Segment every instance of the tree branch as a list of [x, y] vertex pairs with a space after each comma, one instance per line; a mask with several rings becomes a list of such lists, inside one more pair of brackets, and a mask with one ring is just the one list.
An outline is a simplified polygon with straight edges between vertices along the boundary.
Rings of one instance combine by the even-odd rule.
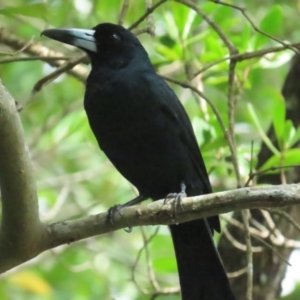
[[273, 207], [285, 207], [300, 203], [300, 184], [293, 184], [289, 185], [283, 185], [262, 187], [246, 188], [187, 198], [182, 198], [182, 205], [185, 211], [179, 210], [175, 214], [172, 200], [165, 205], [163, 200], [156, 201], [149, 204], [123, 208], [121, 215], [116, 213], [113, 218], [113, 222], [107, 222], [107, 212], [85, 217], [80, 219], [55, 223], [48, 226], [49, 238], [44, 249], [49, 249], [56, 246], [76, 241], [96, 235], [102, 234], [127, 227], [132, 227], [144, 225], [166, 225], [179, 223], [229, 212], [233, 210]]
[[27, 260], [32, 257], [33, 253], [40, 253], [39, 247], [41, 235], [47, 229], [40, 223], [38, 213], [38, 205], [34, 174], [29, 152], [24, 140], [24, 135], [21, 123], [16, 107], [15, 103], [0, 81], [0, 147], [1, 151], [0, 160], [0, 180], [2, 207], [2, 215], [0, 235], [0, 269], [15, 265]]
[[36, 256], [45, 250], [67, 243], [73, 242], [93, 236], [106, 233], [126, 227], [133, 227], [142, 225], [173, 224], [224, 213], [234, 210], [250, 208], [282, 207], [300, 203], [300, 184], [247, 188], [194, 197], [184, 198], [182, 202], [183, 211], [179, 209], [175, 214], [172, 200], [165, 204], [163, 199], [146, 205], [136, 206], [122, 209], [121, 214], [116, 213], [113, 217], [113, 222], [107, 222], [108, 214], [104, 213], [88, 216], [80, 219], [55, 223], [46, 226], [39, 221], [38, 212], [38, 206], [34, 175], [28, 150], [23, 137], [23, 129], [15, 105], [14, 101], [2, 85], [0, 85], [0, 180], [2, 203], [2, 218], [0, 234], [0, 272], [3, 272]]

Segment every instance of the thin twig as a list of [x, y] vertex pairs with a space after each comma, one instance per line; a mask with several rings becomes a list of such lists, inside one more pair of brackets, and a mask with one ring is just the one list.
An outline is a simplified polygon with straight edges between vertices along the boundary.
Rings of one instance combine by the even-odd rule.
[[[209, 64], [208, 64], [199, 70], [193, 75], [194, 77], [221, 63], [225, 61], [234, 59], [235, 61], [240, 62], [242, 61], [260, 57], [270, 53], [274, 53], [282, 51], [287, 49], [287, 47], [285, 46], [277, 46], [273, 47], [269, 47], [264, 49], [261, 49], [256, 51], [240, 53], [232, 55], [230, 55], [226, 57], [216, 61]], [[295, 47], [299, 47], [300, 43], [296, 43], [292, 43], [291, 46]]]
[[291, 264], [275, 249], [276, 248], [272, 246], [268, 243], [259, 237], [255, 235], [251, 235], [254, 236], [252, 237], [258, 240], [262, 243], [267, 247], [275, 254], [283, 261], [288, 265], [291, 266]]
[[235, 138], [235, 129], [234, 131], [235, 123], [235, 102], [233, 92], [234, 88], [235, 68], [237, 63], [233, 60], [230, 60], [230, 63], [228, 75], [228, 114], [229, 132], [228, 134], [230, 138], [231, 146], [232, 161], [235, 172], [237, 182], [237, 186], [238, 188], [242, 186], [241, 181], [240, 173], [239, 169], [237, 152]]
[[[155, 25], [152, 13], [148, 15], [146, 20], [147, 20], [148, 33], [153, 37], [155, 36]], [[152, 5], [153, 5], [153, 1], [151, 0], [145, 0], [145, 2], [147, 10], [151, 9]]]
[[130, 31], [134, 28], [136, 27], [150, 15], [153, 11], [164, 3], [168, 1], [166, 0], [162, 0], [160, 1], [153, 6], [151, 8], [147, 9], [146, 13], [143, 15], [135, 22], [130, 26], [129, 26], [128, 30], [130, 30]]
[[231, 272], [227, 272], [228, 279], [229, 278], [235, 278], [240, 276], [246, 273], [247, 271], [247, 267], [245, 267], [237, 271]]
[[[20, 48], [25, 54], [35, 56], [40, 56], [41, 60], [45, 61], [53, 67], [57, 67], [62, 66], [64, 62], [60, 60], [47, 60], [48, 57], [55, 57], [53, 56], [63, 57], [65, 54], [58, 52], [54, 51], [38, 43], [21, 39], [16, 37], [11, 33], [6, 32], [3, 28], [0, 28], [0, 42], [20, 52]], [[88, 73], [88, 69], [82, 65], [78, 65], [73, 69], [66, 72], [71, 75], [80, 81], [85, 82]], [[86, 59], [82, 62], [86, 64], [90, 61]]]
[[28, 61], [32, 61], [41, 60], [46, 61], [69, 60], [72, 58], [68, 57], [47, 57], [47, 59], [43, 57], [39, 56], [34, 56], [30, 57], [17, 57], [4, 59], [0, 60], [0, 64], [3, 64], [17, 62]]
[[144, 27], [138, 28], [132, 30], [133, 34], [137, 35], [136, 36], [144, 33], [148, 33], [148, 34], [152, 35], [152, 32], [150, 27], [148, 26]]
[[273, 166], [269, 168], [262, 170], [257, 171], [250, 173], [247, 181], [245, 185], [246, 186], [248, 186], [249, 183], [254, 177], [262, 175], [267, 173], [271, 171], [274, 171], [284, 169], [300, 167], [299, 163], [294, 165], [280, 166]]
[[47, 84], [54, 80], [63, 73], [71, 69], [81, 62], [86, 59], [86, 54], [84, 54], [79, 57], [72, 59], [68, 61], [64, 64], [62, 65], [53, 72], [39, 80], [34, 86], [31, 93], [31, 97], [32, 97], [37, 93]]
[[248, 300], [252, 300], [253, 286], [253, 255], [251, 239], [249, 224], [250, 213], [248, 209], [244, 209], [246, 210], [242, 210], [242, 215], [244, 226], [245, 236], [245, 240], [247, 248], [246, 254], [247, 260], [247, 284], [246, 299]]
[[[146, 248], [148, 245], [156, 235], [159, 229], [159, 227], [157, 227], [153, 234], [149, 236], [150, 237], [145, 239], [143, 235], [143, 244], [143, 245], [138, 252], [137, 256], [133, 265], [131, 275], [132, 280], [135, 284], [139, 291], [143, 293], [144, 294], [150, 294], [151, 292], [142, 288], [137, 282], [135, 275], [136, 269], [140, 260], [142, 253]], [[153, 285], [154, 289], [156, 286], [157, 285]], [[142, 233], [143, 234], [143, 230]], [[156, 291], [157, 293], [157, 290]]]
[[121, 11], [119, 16], [118, 23], [119, 25], [123, 25], [125, 17], [129, 7], [130, 0], [124, 0], [123, 3]]
[[[231, 234], [225, 226], [223, 229], [223, 232], [228, 240], [229, 240], [234, 247], [242, 251], [246, 252], [247, 250], [247, 245], [243, 244], [235, 239]], [[263, 247], [259, 246], [252, 246], [252, 249], [251, 249], [253, 253], [260, 252], [264, 251], [263, 250]]]
[[65, 203], [69, 195], [70, 190], [70, 186], [67, 181], [64, 186], [62, 188], [59, 194], [53, 207], [46, 212], [47, 213], [42, 214], [41, 219], [44, 222], [48, 222], [54, 219], [61, 210], [62, 207]]
[[148, 245], [153, 238], [155, 236], [156, 236], [159, 230], [159, 226], [158, 225], [155, 231], [151, 237], [151, 240], [147, 239], [144, 229], [143, 225], [141, 228], [141, 229], [143, 240], [145, 247], [144, 246], [146, 257], [148, 274], [150, 281], [151, 284], [155, 291], [159, 291], [160, 289], [160, 287], [155, 277], [155, 274], [154, 274], [152, 262], [150, 256]]
[[253, 158], [254, 146], [254, 142], [252, 139], [251, 144], [251, 153], [249, 167], [249, 178], [245, 184], [244, 186], [247, 187], [249, 186], [251, 180], [249, 180], [251, 176], [252, 173], [253, 175]]
[[[249, 227], [249, 230], [252, 237], [260, 241], [264, 245], [273, 251], [275, 255], [276, 255], [286, 263], [289, 264], [287, 260], [279, 253], [276, 250], [271, 244], [264, 240], [270, 236], [270, 231], [268, 230], [264, 230], [264, 232], [261, 232], [252, 227]], [[234, 241], [234, 246], [243, 251], [246, 251], [246, 246], [236, 241], [228, 231], [225, 227], [224, 233], [227, 239], [229, 237], [230, 242]], [[244, 230], [244, 228], [243, 224], [235, 219], [229, 218], [222, 214], [221, 218], [225, 219], [227, 222], [238, 228], [242, 230]], [[252, 252], [259, 252], [263, 251], [263, 247], [262, 249], [261, 246], [252, 246]], [[284, 242], [286, 243], [293, 244], [290, 242], [294, 242], [294, 244], [294, 245], [288, 245], [294, 247], [288, 247], [291, 248], [299, 249], [295, 243], [296, 241], [292, 240], [288, 240]], [[270, 241], [275, 245], [278, 246], [278, 245], [274, 243], [274, 239]], [[256, 251], [260, 249], [262, 250], [258, 251]], [[253, 219], [251, 219], [252, 223]]]
[[22, 52], [31, 45], [33, 41], [33, 36], [30, 40], [23, 45], [22, 46], [21, 48], [13, 52], [1, 52], [0, 54], [2, 55], [6, 55], [15, 56], [15, 55], [20, 53]]
[[229, 50], [230, 55], [231, 54], [233, 54], [237, 53], [237, 51], [235, 47], [232, 43], [227, 37], [226, 35], [220, 27], [202, 10], [194, 3], [190, 1], [186, 0], [174, 0], [174, 1], [182, 4], [190, 8], [195, 11], [199, 15], [210, 25], [224, 43]]
[[[238, 228], [241, 230], [244, 230], [244, 224], [239, 221], [233, 218], [229, 217], [225, 215], [221, 215], [220, 217], [225, 220], [225, 221]], [[269, 235], [268, 234], [269, 231], [267, 230], [266, 229], [267, 233], [263, 232], [262, 231], [257, 229], [253, 227], [250, 227], [249, 229], [251, 234], [254, 234], [263, 238], [264, 238]]]
[[300, 224], [290, 216], [287, 212], [280, 209], [273, 208], [270, 208], [266, 209], [266, 210], [271, 212], [275, 214], [277, 214], [283, 217], [288, 221], [296, 228], [300, 231]]
[[248, 21], [254, 30], [259, 33], [273, 40], [287, 48], [298, 54], [300, 54], [300, 53], [297, 48], [295, 48], [290, 44], [288, 44], [273, 36], [259, 29], [255, 24], [247, 13], [245, 8], [235, 5], [216, 0], [210, 0], [208, 1], [212, 2], [216, 4], [219, 4], [233, 8], [240, 11]]

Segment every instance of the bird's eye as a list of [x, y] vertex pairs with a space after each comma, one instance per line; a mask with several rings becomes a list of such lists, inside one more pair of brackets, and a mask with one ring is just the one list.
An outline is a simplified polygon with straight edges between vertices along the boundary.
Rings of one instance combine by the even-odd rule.
[[120, 42], [121, 40], [120, 36], [118, 34], [114, 33], [110, 36], [110, 37], [112, 41], [116, 42]]

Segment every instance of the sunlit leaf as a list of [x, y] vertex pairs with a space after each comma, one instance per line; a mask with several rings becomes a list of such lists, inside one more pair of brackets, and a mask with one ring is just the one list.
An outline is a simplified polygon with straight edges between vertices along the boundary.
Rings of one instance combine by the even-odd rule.
[[289, 145], [290, 147], [294, 146], [294, 144], [298, 143], [300, 140], [300, 126], [297, 126], [299, 127], [295, 130], [294, 134], [289, 141]]
[[10, 281], [22, 288], [35, 294], [43, 296], [48, 296], [52, 293], [52, 289], [48, 282], [46, 281], [41, 277], [36, 274], [36, 273], [28, 271], [20, 271], [20, 272], [12, 274], [9, 278]]
[[[274, 5], [274, 6], [266, 15], [263, 19], [260, 24], [259, 29], [269, 34], [269, 35], [273, 35], [276, 37], [281, 32], [282, 28], [283, 17], [282, 14], [282, 9], [280, 5]], [[258, 48], [270, 41], [270, 38], [265, 36], [261, 33], [257, 33], [257, 36], [255, 44], [255, 48]]]
[[282, 148], [283, 144], [283, 137], [285, 125], [285, 103], [284, 99], [281, 94], [277, 93], [273, 93], [274, 98], [273, 99], [274, 103], [273, 114], [272, 116], [273, 124], [277, 140]]
[[[292, 165], [300, 165], [300, 149], [288, 149], [282, 156], [280, 155], [274, 155], [270, 158], [267, 161], [260, 169], [261, 170], [266, 170], [275, 167], [287, 166]], [[271, 171], [278, 173], [279, 171], [277, 170], [275, 171]]]
[[268, 147], [274, 154], [279, 155], [279, 152], [268, 137], [266, 135], [262, 127], [258, 117], [252, 105], [253, 104], [248, 103], [247, 105], [248, 109], [249, 112], [253, 122], [259, 132], [260, 135], [263, 140]]
[[291, 120], [286, 120], [284, 126], [283, 137], [282, 135], [283, 143], [283, 147], [284, 149], [288, 149], [289, 148], [291, 143], [290, 142], [295, 134], [296, 131]]
[[4, 6], [6, 7], [0, 9], [0, 14], [2, 14], [8, 16], [16, 15], [20, 15], [38, 18], [45, 18], [47, 14], [47, 6], [43, 3], [32, 3], [34, 4], [29, 4], [21, 6], [11, 7], [13, 6]]

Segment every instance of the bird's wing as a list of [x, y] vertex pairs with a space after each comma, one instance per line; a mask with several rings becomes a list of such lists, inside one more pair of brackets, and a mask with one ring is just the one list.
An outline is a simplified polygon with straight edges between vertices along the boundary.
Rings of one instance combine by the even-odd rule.
[[154, 88], [159, 91], [156, 95], [159, 94], [161, 99], [157, 100], [162, 103], [161, 108], [164, 112], [165, 115], [169, 117], [169, 122], [172, 122], [173, 128], [177, 129], [177, 133], [186, 149], [198, 173], [200, 180], [205, 184], [206, 190], [202, 192], [204, 192], [204, 194], [213, 192], [212, 191], [205, 165], [199, 149], [199, 147], [195, 136], [194, 131], [189, 118], [183, 106], [178, 98], [171, 88], [161, 79], [158, 86], [157, 84]]
[[[164, 114], [169, 117], [169, 122], [172, 122], [172, 126], [177, 130], [177, 133], [181, 140], [188, 153], [191, 160], [198, 174], [199, 180], [203, 183], [204, 189], [203, 194], [207, 194], [212, 192], [211, 186], [204, 162], [195, 136], [194, 131], [189, 118], [183, 106], [178, 98], [174, 92], [167, 84], [164, 80], [151, 80], [151, 76], [158, 76], [155, 74], [150, 75], [149, 86], [153, 81], [157, 84], [151, 87], [156, 90], [155, 95], [160, 95], [160, 99], [152, 99], [161, 105], [160, 109], [163, 110]], [[218, 216], [215, 216], [208, 218], [209, 224], [212, 229], [220, 233], [220, 224]]]

